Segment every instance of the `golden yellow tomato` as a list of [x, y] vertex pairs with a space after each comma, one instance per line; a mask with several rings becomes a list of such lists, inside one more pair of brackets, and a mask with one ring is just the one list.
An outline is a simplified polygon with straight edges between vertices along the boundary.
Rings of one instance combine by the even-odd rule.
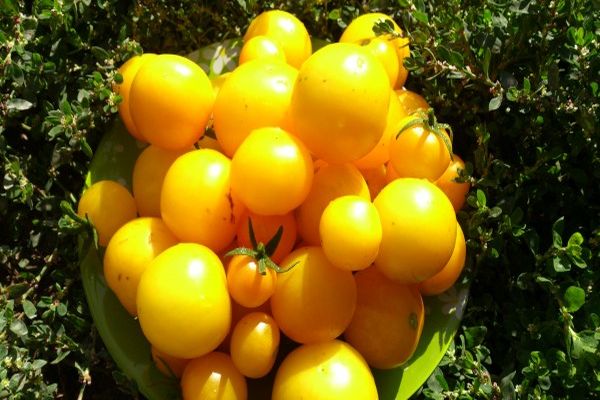
[[387, 169], [385, 163], [374, 168], [365, 169], [361, 169], [360, 171], [364, 178], [370, 191], [371, 199], [374, 199], [379, 193], [384, 186], [388, 183], [386, 173], [387, 175]]
[[287, 62], [284, 51], [276, 41], [266, 36], [259, 35], [253, 37], [245, 42], [240, 52], [239, 59], [239, 63], [240, 65], [246, 62], [256, 59], [268, 59], [271, 61]]
[[403, 111], [403, 117], [411, 114], [419, 110], [426, 110], [430, 108], [430, 107], [426, 100], [420, 95], [412, 91], [405, 89], [398, 89], [394, 91], [397, 95], [401, 108]]
[[462, 208], [466, 200], [467, 193], [469, 192], [470, 184], [467, 182], [456, 182], [455, 179], [459, 177], [459, 170], [464, 170], [465, 165], [462, 159], [454, 153], [453, 159], [445, 171], [434, 183], [444, 192], [451, 202], [454, 208], [457, 212]]
[[271, 370], [276, 360], [279, 347], [280, 337], [279, 327], [273, 318], [264, 312], [253, 312], [243, 316], [235, 326], [231, 335], [230, 353], [234, 364], [242, 374], [250, 378], [259, 378], [268, 374]]
[[181, 382], [183, 400], [247, 400], [247, 386], [245, 378], [237, 369], [233, 363], [229, 355], [219, 352], [213, 352], [201, 357], [190, 361], [184, 370]]

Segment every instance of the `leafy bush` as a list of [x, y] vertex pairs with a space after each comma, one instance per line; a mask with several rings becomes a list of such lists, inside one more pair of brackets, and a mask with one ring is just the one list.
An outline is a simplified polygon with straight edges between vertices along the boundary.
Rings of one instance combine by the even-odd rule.
[[76, 398], [84, 393], [93, 398], [136, 394], [135, 387], [116, 369], [94, 329], [80, 285], [76, 239], [81, 228], [60, 205], [75, 206], [89, 162], [102, 133], [114, 118], [119, 98], [111, 92], [116, 67], [133, 54], [143, 51], [183, 53], [226, 37], [240, 36], [251, 18], [265, 8], [284, 8], [300, 16], [314, 36], [336, 40], [347, 23], [359, 13], [379, 10], [393, 15], [411, 38], [412, 57], [405, 63], [412, 73], [407, 86], [424, 94], [442, 121], [450, 123], [456, 132], [455, 149], [469, 164], [464, 178], [474, 185], [466, 209], [458, 215], [468, 237], [469, 255], [466, 279], [471, 279], [471, 294], [461, 330], [448, 354], [416, 397], [433, 398], [597, 398], [600, 392], [599, 311], [600, 195], [598, 38], [600, 15], [598, 1], [566, 1], [536, 2], [521, 0], [463, 2], [458, 0], [338, 1], [333, 0], [205, 2], [155, 0], [144, 2], [74, 0], [32, 2], [5, 0], [0, 3], [0, 163], [4, 189], [0, 194], [0, 398]]

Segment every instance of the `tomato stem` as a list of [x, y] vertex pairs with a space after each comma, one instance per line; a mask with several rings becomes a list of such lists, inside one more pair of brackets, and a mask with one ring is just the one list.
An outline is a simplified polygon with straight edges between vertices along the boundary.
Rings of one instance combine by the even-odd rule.
[[[429, 132], [431, 132], [441, 139], [450, 155], [450, 159], [454, 160], [453, 155], [452, 142], [454, 134], [450, 125], [446, 123], [439, 123], [432, 108], [425, 110], [419, 109], [411, 114], [412, 118], [403, 124], [400, 128], [396, 136], [396, 139], [406, 130], [416, 126], [421, 126]], [[447, 130], [447, 134], [443, 133]]]

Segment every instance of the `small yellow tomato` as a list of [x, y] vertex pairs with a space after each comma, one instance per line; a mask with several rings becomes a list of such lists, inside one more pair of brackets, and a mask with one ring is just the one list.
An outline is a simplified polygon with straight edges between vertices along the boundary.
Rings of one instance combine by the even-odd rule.
[[152, 346], [151, 349], [151, 355], [154, 363], [160, 372], [167, 376], [174, 376], [177, 378], [181, 378], [184, 370], [190, 360], [174, 357], [160, 351]]
[[174, 161], [180, 156], [186, 152], [186, 150], [168, 150], [152, 145], [150, 145], [139, 155], [133, 169], [132, 185], [135, 202], [140, 216], [147, 216], [160, 217], [160, 199], [164, 178], [168, 170]]
[[243, 205], [232, 191], [230, 177], [230, 168], [231, 162], [226, 156], [212, 149], [202, 149], [189, 152], [177, 158], [168, 171], [164, 179], [161, 195], [161, 214], [164, 221], [174, 234], [182, 241], [199, 243], [208, 246], [215, 252], [219, 252], [227, 246], [234, 238], [238, 223], [245, 209]]
[[203, 135], [212, 111], [214, 99], [214, 92], [210, 81], [202, 69], [196, 64], [185, 57], [169, 54], [162, 54], [152, 58], [141, 65], [131, 85], [129, 106], [132, 119], [138, 131], [148, 142], [166, 149], [177, 150], [189, 148]]
[[252, 378], [260, 378], [268, 374], [271, 370], [276, 360], [280, 339], [280, 333], [278, 325], [272, 317], [263, 312], [253, 312], [246, 315], [238, 322], [234, 328], [231, 336], [230, 353], [234, 364], [241, 373], [247, 377]]
[[444, 192], [451, 202], [456, 212], [458, 212], [463, 206], [466, 200], [467, 192], [468, 194], [471, 185], [467, 182], [456, 182], [455, 179], [459, 177], [459, 170], [465, 170], [465, 165], [462, 159], [454, 153], [453, 159], [445, 171], [434, 183]]
[[314, 400], [337, 399], [376, 400], [378, 396], [377, 388], [371, 371], [360, 353], [347, 343], [337, 340], [331, 340], [318, 343], [302, 345], [287, 355], [277, 372], [273, 386], [272, 400], [300, 400], [309, 399]]
[[132, 220], [123, 225], [112, 237], [107, 246], [103, 261], [104, 276], [108, 286], [115, 294], [126, 310], [133, 316], [137, 315], [136, 297], [138, 284], [142, 274], [152, 260], [159, 254], [168, 248], [176, 244], [177, 240], [160, 218], [143, 217]]
[[273, 269], [267, 268], [264, 275], [260, 273], [258, 263], [255, 259], [249, 256], [241, 255], [237, 255], [232, 257], [228, 265], [227, 272], [227, 280], [229, 293], [233, 300], [240, 305], [249, 308], [258, 307], [264, 303], [271, 297], [275, 290], [277, 278], [277, 274]]
[[247, 400], [247, 387], [246, 380], [243, 375], [239, 372], [233, 363], [229, 355], [219, 352], [213, 352], [201, 357], [190, 361], [186, 367], [181, 378], [181, 384], [183, 400]]
[[134, 198], [126, 188], [117, 182], [109, 180], [103, 180], [95, 183], [85, 190], [80, 199], [78, 206], [77, 213], [80, 217], [89, 219], [96, 229], [98, 236], [98, 241], [100, 246], [106, 246], [113, 235], [120, 227], [137, 216], [137, 211]]
[[251, 132], [237, 150], [231, 162], [231, 182], [232, 194], [238, 197], [251, 212], [263, 215], [282, 215], [288, 213], [300, 205], [309, 193], [313, 178], [313, 163], [309, 152], [300, 140], [282, 129], [273, 127], [258, 128]]
[[319, 229], [319, 224], [323, 211], [330, 201], [338, 197], [345, 195], [357, 195], [366, 199], [370, 200], [369, 190], [364, 179], [358, 170], [354, 165], [349, 163], [340, 165], [332, 164], [331, 165], [325, 164], [315, 172], [312, 186], [308, 195], [304, 201], [296, 210], [296, 220], [298, 228], [298, 233], [305, 243], [315, 245], [320, 244]]
[[412, 91], [403, 88], [395, 90], [403, 112], [403, 117], [411, 114], [419, 110], [426, 110], [430, 108], [430, 107], [426, 100], [420, 95]]
[[143, 273], [139, 283], [137, 295], [137, 312], [142, 331], [150, 343], [160, 351], [178, 358], [195, 358], [213, 351], [225, 338], [230, 328], [231, 314], [231, 307], [223, 265], [217, 255], [207, 247], [193, 243], [180, 243], [164, 251], [151, 262]]
[[246, 62], [256, 59], [266, 59], [273, 61], [286, 62], [285, 54], [283, 50], [276, 41], [266, 36], [260, 35], [253, 37], [245, 42], [240, 52], [239, 61], [240, 65]]
[[450, 258], [455, 244], [457, 224], [455, 214], [450, 202], [441, 190], [428, 180], [409, 178], [398, 178], [384, 187], [373, 202], [378, 211], [382, 226], [382, 239], [375, 265], [387, 278], [400, 283], [417, 283], [429, 278], [439, 272]]
[[382, 233], [381, 224], [377, 210], [371, 201], [358, 196], [353, 195], [339, 197], [329, 203], [323, 212], [320, 222], [320, 231], [321, 245], [328, 260], [335, 266], [341, 269], [355, 271], [369, 267], [376, 258], [381, 241]]
[[270, 10], [262, 13], [252, 20], [243, 38], [245, 43], [256, 36], [265, 36], [277, 42], [284, 52], [288, 63], [295, 68], [299, 68], [302, 64], [312, 53], [312, 46], [309, 34], [303, 23], [291, 13], [281, 10]]

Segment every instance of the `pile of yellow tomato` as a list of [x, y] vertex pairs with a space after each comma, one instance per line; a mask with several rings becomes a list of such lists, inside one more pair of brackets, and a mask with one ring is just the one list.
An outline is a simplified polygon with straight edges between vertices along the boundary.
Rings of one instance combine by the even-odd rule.
[[[362, 15], [350, 23], [337, 43], [328, 44], [313, 53], [308, 31], [296, 17], [282, 10], [263, 12], [250, 23], [236, 70], [211, 80], [193, 61], [173, 54], [146, 54], [129, 59], [119, 70], [120, 116], [130, 134], [147, 145], [134, 165], [131, 191], [114, 181], [100, 181], [85, 190], [77, 211], [94, 224], [101, 246], [106, 246], [103, 262], [105, 281], [131, 315], [138, 319], [159, 369], [180, 379], [183, 399], [247, 399], [246, 378], [259, 379], [274, 369], [273, 399], [378, 398], [377, 389], [370, 368], [391, 369], [409, 360], [418, 343], [425, 319], [422, 295], [439, 294], [454, 284], [465, 262], [465, 240], [455, 214], [462, 206], [470, 184], [455, 181], [465, 164], [451, 151], [452, 135], [447, 126], [438, 123], [422, 96], [402, 88], [408, 75], [402, 60], [409, 55], [408, 41], [391, 17], [375, 13]], [[282, 333], [298, 346], [276, 363]]]

